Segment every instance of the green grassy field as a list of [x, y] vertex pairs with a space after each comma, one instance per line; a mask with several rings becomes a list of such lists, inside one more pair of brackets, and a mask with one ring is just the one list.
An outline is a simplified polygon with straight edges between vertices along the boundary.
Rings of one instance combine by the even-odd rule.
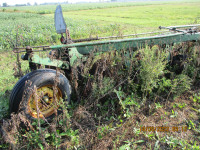
[[[189, 3], [187, 2], [174, 2], [170, 4], [158, 2], [149, 4], [143, 3], [131, 3], [128, 8], [126, 3], [117, 3], [117, 8], [113, 2], [113, 8], [106, 8], [87, 10], [82, 10], [82, 4], [76, 5], [77, 9], [75, 11], [70, 9], [66, 12], [64, 12], [64, 16], [72, 37], [74, 39], [101, 36], [128, 34], [147, 32], [158, 30], [158, 26], [168, 26], [190, 24], [198, 24], [200, 21], [200, 12], [199, 8], [200, 4], [198, 1], [193, 1]], [[51, 43], [51, 44], [59, 42], [59, 35], [56, 34], [54, 24], [53, 14], [46, 15], [42, 15], [36, 14], [20, 12], [0, 12], [0, 20], [2, 20], [0, 24], [1, 29], [0, 32], [0, 49], [9, 49], [13, 47], [16, 43], [16, 35], [18, 35], [18, 46], [34, 45], [38, 45]], [[55, 10], [56, 6], [37, 6], [41, 9], [45, 9], [47, 7], [51, 10]], [[72, 6], [63, 5], [63, 10], [67, 9]], [[93, 6], [98, 6], [98, 4], [89, 4]], [[27, 9], [26, 7], [20, 8], [18, 9]], [[33, 10], [36, 6], [32, 6]]]
[[[168, 26], [186, 24], [193, 24], [199, 22], [200, 20], [199, 15], [200, 17], [200, 13], [199, 6], [200, 8], [200, 3], [188, 3], [190, 4], [183, 3], [179, 3], [177, 4], [171, 4], [143, 6], [136, 6], [128, 7], [114, 8], [98, 9], [94, 10], [74, 11], [66, 12], [65, 11], [64, 16], [76, 19], [93, 20], [98, 21], [99, 24], [106, 24], [113, 23], [125, 25], [130, 25], [134, 28], [142, 28], [140, 29], [146, 28], [152, 30], [150, 29], [156, 30], [159, 25]], [[132, 30], [130, 32], [134, 30], [132, 28]]]
[[[170, 3], [173, 4], [178, 2], [181, 3], [192, 3], [199, 2], [199, 0], [190, 0], [189, 2], [186, 0], [181, 0], [169, 1], [165, 0], [167, 1], [148, 1], [138, 2], [140, 1], [134, 2], [129, 2], [123, 3], [125, 2], [106, 3], [82, 3], [74, 5], [75, 4], [63, 4], [63, 10], [64, 12], [73, 11], [85, 10], [100, 9], [111, 8], [120, 7], [124, 7], [141, 6], [166, 4]], [[14, 7], [0, 8], [1, 11], [7, 11], [11, 12], [13, 11], [18, 12], [22, 11], [23, 12], [33, 13], [44, 14], [54, 13], [56, 6], [54, 5], [41, 5], [37, 6], [30, 6]]]
[[[172, 74], [172, 78], [168, 79], [160, 72], [167, 72], [166, 65], [165, 56], [157, 58], [151, 50], [147, 48], [140, 52], [144, 56], [142, 65], [143, 69], [139, 72], [137, 84], [126, 71], [118, 69], [119, 73], [120, 81], [128, 78], [126, 84], [118, 88], [96, 103], [97, 100], [105, 93], [106, 89], [113, 87], [118, 78], [106, 78], [101, 81], [104, 88], [102, 89], [98, 87], [98, 83], [93, 83], [93, 95], [81, 100], [81, 104], [70, 104], [70, 109], [63, 108], [65, 112], [61, 119], [45, 128], [46, 124], [40, 128], [27, 132], [20, 128], [18, 123], [25, 120], [15, 118], [9, 119], [8, 102], [11, 91], [18, 79], [14, 77], [16, 70], [16, 55], [11, 51], [14, 46], [29, 46], [50, 45], [59, 44], [60, 35], [56, 33], [54, 25], [54, 15], [55, 5], [49, 6], [36, 6], [0, 8], [0, 84], [0, 125], [4, 132], [0, 133], [0, 148], [11, 149], [15, 147], [23, 149], [59, 149], [63, 147], [69, 149], [121, 149], [119, 150], [131, 149], [199, 149], [200, 137], [199, 139], [200, 127], [199, 121], [200, 105], [200, 98], [199, 87], [200, 83], [199, 56], [199, 44], [195, 45], [188, 54], [190, 57], [182, 74], [178, 75]], [[159, 26], [169, 26], [189, 24], [200, 24], [200, 0], [193, 0], [189, 1], [152, 2], [106, 3], [75, 4], [62, 5], [64, 17], [73, 39], [101, 36], [106, 36], [157, 31]], [[170, 126], [170, 132], [140, 132], [140, 126]], [[21, 61], [24, 75], [28, 72], [28, 63], [25, 61]], [[178, 127], [180, 132], [172, 131], [172, 127]], [[182, 45], [184, 51], [188, 46]], [[119, 61], [113, 61], [114, 66]], [[187, 126], [187, 131], [181, 130]], [[140, 102], [145, 99], [145, 104]], [[148, 71], [156, 69], [155, 72]], [[123, 73], [127, 75], [123, 77]]]

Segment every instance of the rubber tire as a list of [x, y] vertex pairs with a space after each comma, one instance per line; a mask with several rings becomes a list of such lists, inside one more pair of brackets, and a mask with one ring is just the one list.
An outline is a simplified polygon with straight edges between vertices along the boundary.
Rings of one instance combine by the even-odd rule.
[[[33, 92], [34, 87], [35, 85], [38, 89], [39, 88], [46, 85], [52, 85], [54, 84], [54, 80], [56, 76], [56, 71], [51, 69], [40, 69], [36, 70], [27, 74], [18, 81], [14, 87], [10, 96], [9, 106], [11, 114], [13, 112], [17, 113], [19, 110], [19, 104], [20, 106], [20, 111], [24, 111], [25, 114], [29, 120], [34, 120], [37, 118], [32, 117], [28, 112], [27, 104], [29, 99]], [[71, 88], [71, 87], [68, 80], [63, 74], [59, 73], [59, 81], [57, 85], [57, 86], [61, 91], [63, 100], [70, 102]], [[55, 116], [54, 114], [50, 116], [45, 119], [50, 120], [54, 118]], [[67, 96], [67, 100], [66, 98]], [[23, 98], [23, 102], [22, 100]]]

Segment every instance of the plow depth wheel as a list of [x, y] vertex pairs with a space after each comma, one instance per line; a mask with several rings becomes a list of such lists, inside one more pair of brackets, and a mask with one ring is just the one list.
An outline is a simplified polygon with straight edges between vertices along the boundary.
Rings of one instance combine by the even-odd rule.
[[59, 102], [61, 98], [62, 100], [62, 94], [61, 90], [57, 87], [55, 87], [52, 85], [45, 85], [47, 86], [43, 86], [37, 89], [33, 95], [32, 94], [28, 101], [28, 110], [31, 116], [35, 118], [37, 118], [37, 112], [39, 112], [39, 116], [40, 118], [47, 117], [51, 116], [54, 112], [55, 113], [59, 106]]
[[32, 72], [26, 75], [20, 79], [13, 89], [10, 98], [10, 110], [11, 112], [24, 111], [26, 115], [29, 119], [36, 119], [37, 117], [42, 118], [51, 119], [60, 112], [58, 110], [60, 101], [62, 99], [69, 102], [70, 100], [71, 88], [68, 80], [64, 75], [60, 73], [56, 76], [56, 72], [55, 70], [47, 69], [40, 69]]

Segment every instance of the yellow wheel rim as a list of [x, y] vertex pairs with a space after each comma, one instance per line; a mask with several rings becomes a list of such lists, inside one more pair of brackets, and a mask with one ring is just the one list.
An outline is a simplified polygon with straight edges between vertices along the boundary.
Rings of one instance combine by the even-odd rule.
[[49, 117], [50, 116], [54, 113], [56, 113], [59, 106], [59, 102], [62, 97], [62, 94], [59, 88], [57, 86], [54, 90], [53, 85], [46, 85], [37, 89], [31, 96], [28, 101], [28, 111], [29, 113], [32, 117], [37, 118], [39, 112], [39, 118]]

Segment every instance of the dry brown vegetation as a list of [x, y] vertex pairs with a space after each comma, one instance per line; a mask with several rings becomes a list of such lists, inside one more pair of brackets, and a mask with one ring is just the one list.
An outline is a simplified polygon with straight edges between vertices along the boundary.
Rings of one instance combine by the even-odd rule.
[[[163, 49], [156, 47], [141, 49], [134, 53], [130, 63], [125, 59], [124, 52], [120, 53], [113, 52], [105, 54], [98, 58], [94, 64], [92, 61], [83, 62], [78, 68], [74, 68], [71, 78], [71, 84], [73, 87], [72, 102], [66, 107], [65, 101], [60, 103], [63, 113], [59, 115], [51, 122], [41, 119], [34, 121], [27, 120], [26, 116], [22, 112], [18, 114], [12, 114], [10, 118], [4, 118], [1, 122], [1, 147], [9, 149], [173, 149], [198, 149], [200, 141], [199, 137], [200, 129], [199, 123], [200, 97], [199, 90], [200, 80], [199, 62], [200, 50], [199, 43], [192, 44], [190, 43], [183, 43], [183, 44]], [[170, 50], [174, 52], [175, 56], [179, 54], [187, 54], [187, 58], [184, 62], [184, 69], [178, 74], [174, 72], [178, 69], [182, 69], [180, 66], [174, 66], [167, 62], [167, 55]], [[146, 127], [150, 126], [157, 127], [161, 126], [170, 127], [170, 132], [162, 132], [140, 131], [140, 127]], [[92, 53], [87, 60], [94, 60], [94, 56]], [[179, 131], [172, 131], [172, 127], [179, 127]], [[183, 131], [181, 129], [187, 125], [187, 130]], [[126, 63], [129, 63], [129, 67], [127, 67]]]

